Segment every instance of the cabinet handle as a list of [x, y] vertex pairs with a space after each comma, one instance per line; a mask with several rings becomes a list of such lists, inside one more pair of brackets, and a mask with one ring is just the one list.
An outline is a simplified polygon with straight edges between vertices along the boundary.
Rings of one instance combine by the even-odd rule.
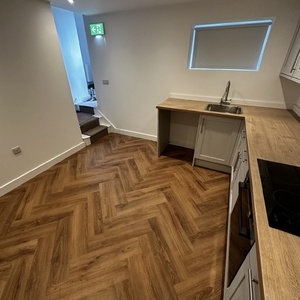
[[296, 65], [299, 59], [300, 51], [300, 49], [299, 49], [294, 62], [290, 72], [291, 73], [296, 70]]
[[249, 296], [250, 300], [254, 300], [253, 295], [252, 279], [252, 270], [250, 269], [248, 269], [248, 276], [249, 292]]
[[234, 165], [233, 173], [234, 172], [236, 171], [238, 162], [240, 158], [241, 154], [239, 151]]
[[254, 300], [253, 293], [253, 287], [252, 282], [256, 283], [257, 284], [259, 283], [256, 279], [252, 278], [252, 270], [250, 269], [248, 269], [248, 278], [249, 288], [249, 292], [250, 300]]

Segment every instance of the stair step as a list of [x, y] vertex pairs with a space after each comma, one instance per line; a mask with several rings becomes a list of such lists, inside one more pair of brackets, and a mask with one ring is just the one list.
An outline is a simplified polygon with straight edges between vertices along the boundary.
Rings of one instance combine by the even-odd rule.
[[91, 117], [91, 118], [87, 120], [87, 121], [80, 125], [81, 132], [84, 133], [85, 133], [90, 130], [94, 128], [94, 127], [98, 127], [99, 125], [99, 118], [93, 117]]
[[84, 105], [79, 105], [79, 110], [82, 112], [93, 114], [94, 114], [94, 110], [93, 107], [83, 106]]
[[95, 117], [91, 114], [86, 113], [82, 112], [77, 112], [77, 116], [78, 120], [80, 126], [87, 122], [89, 120]]
[[92, 128], [84, 133], [86, 135], [90, 136], [91, 143], [92, 143], [97, 140], [108, 134], [108, 130], [106, 126], [99, 125], [96, 127]]

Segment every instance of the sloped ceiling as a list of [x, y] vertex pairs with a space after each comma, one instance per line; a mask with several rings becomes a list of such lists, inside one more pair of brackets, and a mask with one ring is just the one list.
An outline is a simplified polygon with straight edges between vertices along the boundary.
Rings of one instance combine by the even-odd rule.
[[66, 0], [46, 0], [55, 6], [86, 15], [92, 15], [106, 13], [144, 8], [164, 5], [168, 5], [182, 3], [194, 2], [200, 0], [73, 0], [75, 3], [71, 4]]

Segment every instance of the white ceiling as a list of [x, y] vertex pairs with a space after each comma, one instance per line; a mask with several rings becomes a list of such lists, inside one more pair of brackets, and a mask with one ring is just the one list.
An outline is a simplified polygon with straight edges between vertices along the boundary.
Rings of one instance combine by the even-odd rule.
[[92, 15], [113, 12], [143, 8], [165, 5], [193, 2], [199, 0], [73, 0], [75, 3], [71, 4], [66, 0], [46, 0], [53, 5], [62, 8], [76, 12], [86, 15]]

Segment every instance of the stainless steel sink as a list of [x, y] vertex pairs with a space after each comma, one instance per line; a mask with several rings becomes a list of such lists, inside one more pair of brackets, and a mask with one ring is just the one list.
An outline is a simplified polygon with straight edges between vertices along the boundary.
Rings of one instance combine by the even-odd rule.
[[208, 104], [206, 108], [206, 110], [211, 111], [226, 113], [237, 114], [241, 114], [242, 112], [242, 111], [241, 107], [237, 106], [226, 105], [216, 104]]

